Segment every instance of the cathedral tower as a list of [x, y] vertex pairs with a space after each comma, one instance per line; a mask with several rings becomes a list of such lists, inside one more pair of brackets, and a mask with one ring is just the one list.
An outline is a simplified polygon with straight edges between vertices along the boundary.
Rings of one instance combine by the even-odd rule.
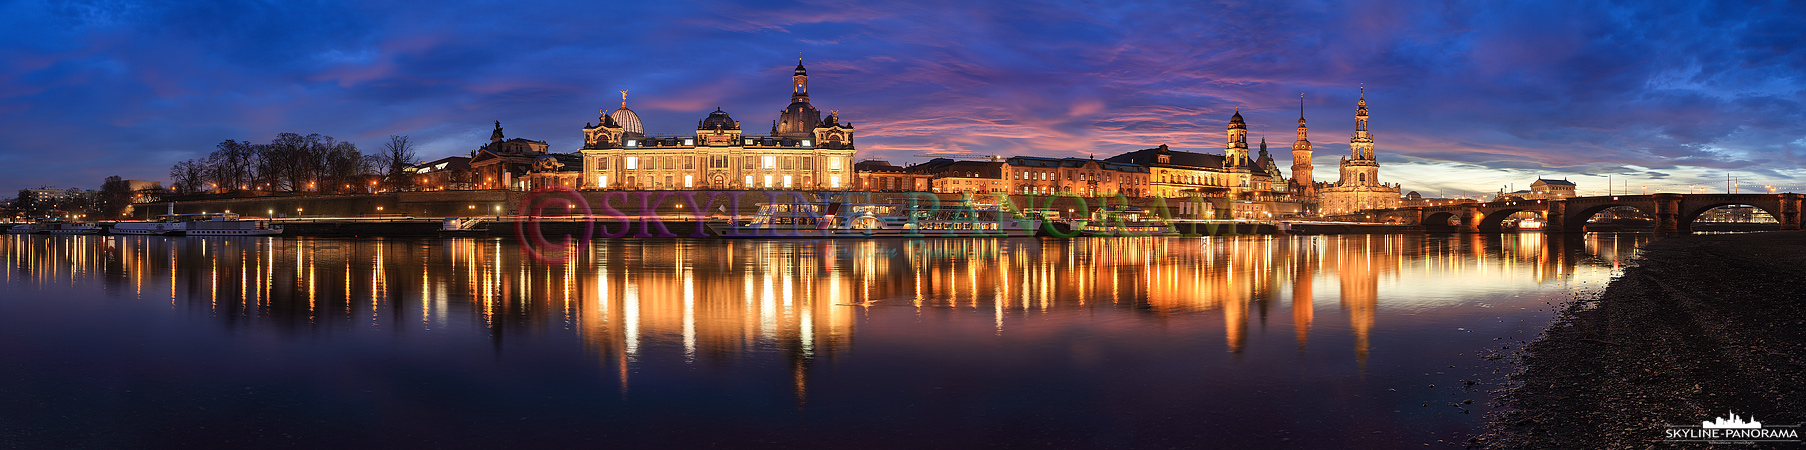
[[810, 98], [808, 94], [808, 75], [800, 57], [799, 62], [794, 71], [793, 78], [793, 92], [791, 98], [792, 103], [780, 112], [780, 119], [774, 124], [772, 133], [774, 136], [799, 138], [811, 136], [815, 128], [822, 123], [822, 113], [810, 104]]
[[1298, 119], [1297, 138], [1292, 147], [1293, 164], [1291, 168], [1293, 177], [1292, 193], [1306, 197], [1314, 196], [1316, 186], [1313, 179], [1312, 146], [1307, 137], [1306, 121], [1304, 117], [1303, 93], [1300, 93], [1300, 118]]
[[1368, 113], [1363, 86], [1356, 110], [1356, 129], [1350, 140], [1350, 154], [1342, 161], [1339, 185], [1354, 186], [1379, 186], [1377, 176], [1378, 164], [1373, 152], [1374, 143], [1368, 128]]
[[1225, 151], [1224, 168], [1248, 167], [1249, 147], [1246, 141], [1247, 127], [1243, 118], [1239, 113], [1238, 107], [1227, 126], [1227, 141]]

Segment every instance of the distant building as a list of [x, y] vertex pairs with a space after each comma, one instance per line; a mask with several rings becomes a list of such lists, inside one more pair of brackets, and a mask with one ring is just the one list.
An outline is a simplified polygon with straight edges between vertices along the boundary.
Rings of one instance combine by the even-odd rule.
[[1432, 198], [1424, 197], [1416, 191], [1411, 191], [1405, 195], [1401, 202], [1400, 207], [1422, 207], [1441, 206], [1468, 203], [1479, 203], [1479, 200], [1463, 198]]
[[1507, 193], [1502, 191], [1494, 197], [1498, 200], [1507, 200], [1511, 199], [1522, 200], [1550, 200], [1571, 198], [1577, 196], [1575, 183], [1565, 180], [1539, 179], [1532, 183], [1530, 190], [1521, 190]]
[[544, 141], [538, 141], [519, 138], [505, 139], [501, 125], [497, 121], [489, 143], [479, 148], [470, 160], [469, 164], [476, 173], [477, 189], [500, 189], [523, 190], [527, 187], [521, 177], [529, 172], [538, 158], [547, 154], [548, 144]]
[[411, 190], [421, 191], [442, 190], [467, 190], [476, 188], [476, 175], [471, 165], [471, 157], [452, 156], [414, 165], [403, 169], [404, 173], [411, 177], [408, 181]]
[[851, 188], [856, 179], [852, 157], [855, 151], [852, 123], [841, 123], [837, 111], [824, 118], [810, 102], [807, 71], [800, 61], [793, 72], [791, 102], [773, 122], [770, 136], [744, 135], [741, 123], [719, 108], [699, 121], [695, 133], [681, 136], [647, 136], [639, 117], [626, 106], [626, 90], [619, 110], [599, 116], [598, 123], [584, 126], [585, 144], [581, 152], [581, 186], [587, 189], [694, 189], [699, 190], [754, 189], [842, 190]]
[[1380, 182], [1377, 174], [1379, 165], [1373, 153], [1374, 143], [1368, 129], [1368, 113], [1363, 91], [1356, 110], [1356, 130], [1350, 142], [1350, 155], [1342, 159], [1340, 166], [1340, 177], [1336, 184], [1320, 189], [1318, 197], [1320, 214], [1348, 214], [1365, 210], [1398, 208], [1401, 202], [1399, 186]]
[[854, 165], [858, 184], [854, 187], [859, 190], [874, 192], [928, 192], [932, 185], [933, 175], [916, 172], [909, 167], [897, 166], [882, 160], [865, 160]]

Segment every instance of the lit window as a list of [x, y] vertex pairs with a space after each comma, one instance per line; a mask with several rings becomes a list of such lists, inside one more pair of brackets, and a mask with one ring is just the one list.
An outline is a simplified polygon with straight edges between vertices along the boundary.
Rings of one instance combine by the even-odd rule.
[[599, 176], [599, 186], [604, 188], [608, 187], [608, 177], [604, 175], [605, 176]]
[[801, 146], [802, 146], [806, 147], [811, 146], [811, 140], [807, 139], [803, 139], [802, 141], [801, 139]]
[[746, 139], [745, 141], [745, 145], [753, 145], [753, 140], [751, 139]]
[[750, 175], [746, 175], [744, 185], [749, 188], [753, 186], [754, 182], [754, 177]]
[[769, 188], [773, 186], [773, 175], [764, 175], [764, 187]]
[[775, 169], [776, 165], [776, 160], [775, 156], [766, 155], [762, 157], [763, 164], [763, 168], [768, 170], [771, 169]]
[[842, 159], [837, 157], [829, 158], [829, 165], [831, 170], [842, 170]]
[[693, 187], [693, 176], [689, 175], [685, 175], [684, 180], [683, 187], [689, 188]]
[[783, 175], [783, 187], [787, 189], [792, 187], [792, 176], [788, 175]]
[[687, 146], [693, 146], [694, 144], [694, 139], [692, 138], [688, 138], [684, 139], [684, 145]]
[[840, 188], [840, 176], [835, 175], [830, 177], [830, 188]]
[[624, 157], [624, 168], [627, 170], [636, 170], [638, 166], [638, 157], [633, 156]]
[[634, 147], [638, 146], [638, 140], [630, 139], [626, 141], [626, 146], [629, 147]]

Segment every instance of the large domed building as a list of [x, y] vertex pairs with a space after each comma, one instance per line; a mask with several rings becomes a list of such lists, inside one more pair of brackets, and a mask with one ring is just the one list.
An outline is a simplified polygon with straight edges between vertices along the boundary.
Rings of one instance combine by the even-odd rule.
[[625, 90], [620, 108], [608, 113], [605, 107], [597, 123], [584, 126], [585, 144], [582, 150], [583, 189], [638, 189], [677, 190], [766, 189], [837, 190], [849, 188], [853, 183], [854, 126], [840, 123], [837, 112], [825, 118], [810, 102], [807, 71], [800, 60], [793, 73], [790, 104], [780, 111], [768, 136], [743, 135], [741, 122], [719, 107], [698, 121], [695, 133], [677, 136], [647, 136], [638, 115], [627, 107]]

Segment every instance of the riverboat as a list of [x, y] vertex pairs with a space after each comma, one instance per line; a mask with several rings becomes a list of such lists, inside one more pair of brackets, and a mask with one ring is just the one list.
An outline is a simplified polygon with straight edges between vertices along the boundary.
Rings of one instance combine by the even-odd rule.
[[33, 234], [47, 232], [49, 224], [47, 223], [26, 223], [24, 224], [19, 224], [8, 228], [7, 233], [12, 234]]
[[156, 221], [130, 221], [116, 223], [110, 231], [114, 234], [139, 235], [237, 236], [256, 236], [281, 234], [282, 226], [272, 224], [268, 219], [243, 219], [235, 213], [203, 213], [201, 214], [171, 214], [160, 216]]
[[1533, 232], [1542, 231], [1546, 226], [1546, 222], [1538, 219], [1521, 219], [1516, 223], [1515, 230], [1522, 232]]
[[1084, 236], [1176, 236], [1180, 234], [1171, 223], [1164, 221], [1142, 220], [1142, 214], [1147, 212], [1139, 208], [1118, 209], [1114, 208], [1108, 208], [1095, 212], [1090, 220], [1074, 220], [1071, 227]]
[[52, 234], [98, 234], [103, 230], [97, 223], [73, 222], [53, 222], [40, 225], [46, 225], [44, 232]]
[[995, 206], [979, 205], [964, 201], [943, 205], [854, 203], [830, 199], [825, 201], [760, 203], [756, 215], [749, 218], [710, 223], [709, 228], [718, 236], [733, 238], [852, 238], [875, 237], [1024, 237], [1033, 236], [1042, 223], [1041, 219], [1025, 216], [1014, 211]]

